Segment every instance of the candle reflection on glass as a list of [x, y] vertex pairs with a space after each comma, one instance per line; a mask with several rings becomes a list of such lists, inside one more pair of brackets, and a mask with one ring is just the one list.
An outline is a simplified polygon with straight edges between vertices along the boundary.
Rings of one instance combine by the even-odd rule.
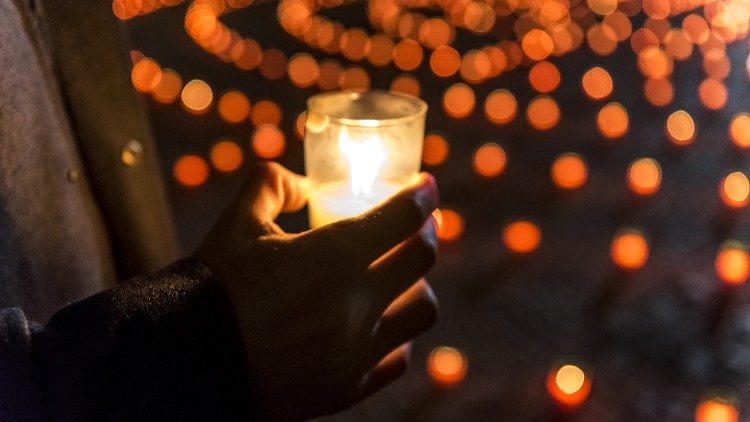
[[371, 91], [367, 93], [341, 92], [321, 94], [309, 99], [305, 132], [305, 166], [311, 185], [309, 197], [309, 215], [311, 227], [315, 228], [364, 213], [388, 199], [417, 175], [421, 159], [426, 105], [423, 101], [411, 96], [380, 91]]

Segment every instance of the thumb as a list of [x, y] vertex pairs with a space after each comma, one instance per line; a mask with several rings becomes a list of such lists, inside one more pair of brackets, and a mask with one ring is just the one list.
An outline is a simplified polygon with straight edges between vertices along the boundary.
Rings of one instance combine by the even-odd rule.
[[258, 235], [283, 232], [273, 221], [283, 212], [294, 212], [305, 206], [307, 199], [307, 178], [292, 172], [275, 162], [262, 162], [253, 166], [239, 195], [237, 205], [251, 225], [250, 229]]

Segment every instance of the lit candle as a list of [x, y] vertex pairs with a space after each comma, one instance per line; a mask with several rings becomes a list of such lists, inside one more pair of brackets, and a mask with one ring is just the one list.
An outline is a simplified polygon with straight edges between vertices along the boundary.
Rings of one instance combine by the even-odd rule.
[[426, 105], [423, 101], [411, 96], [380, 91], [371, 91], [367, 93], [339, 92], [322, 94], [309, 98], [305, 131], [305, 163], [307, 175], [311, 183], [309, 198], [309, 215], [311, 228], [318, 227], [361, 214], [380, 204], [397, 192], [417, 175], [421, 161]]

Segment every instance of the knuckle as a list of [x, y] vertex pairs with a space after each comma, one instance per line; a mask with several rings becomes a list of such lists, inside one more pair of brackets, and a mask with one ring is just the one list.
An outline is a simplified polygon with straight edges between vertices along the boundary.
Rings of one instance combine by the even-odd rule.
[[257, 177], [261, 179], [268, 180], [275, 178], [279, 174], [280, 170], [280, 166], [278, 163], [267, 161], [262, 161], [264, 162], [259, 162], [253, 165], [251, 169], [251, 176]]
[[423, 331], [428, 329], [433, 326], [437, 321], [439, 310], [438, 302], [431, 290], [420, 297], [419, 303], [422, 310], [421, 321], [421, 328]]
[[412, 228], [416, 228], [420, 227], [426, 218], [425, 213], [417, 195], [413, 194], [405, 195], [398, 197], [399, 202], [398, 205], [398, 209], [400, 210], [402, 221], [410, 227]]
[[421, 267], [426, 271], [430, 269], [434, 266], [437, 261], [438, 256], [438, 252], [436, 243], [431, 240], [428, 236], [422, 235], [419, 242], [418, 242]]

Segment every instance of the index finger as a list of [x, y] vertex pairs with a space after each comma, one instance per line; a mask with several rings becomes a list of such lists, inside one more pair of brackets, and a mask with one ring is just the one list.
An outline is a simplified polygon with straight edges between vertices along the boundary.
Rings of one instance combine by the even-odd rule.
[[427, 173], [420, 173], [416, 181], [380, 205], [360, 216], [340, 221], [316, 230], [321, 234], [341, 237], [355, 249], [355, 254], [368, 264], [375, 260], [420, 230], [426, 220], [439, 205], [439, 194], [434, 177]]

